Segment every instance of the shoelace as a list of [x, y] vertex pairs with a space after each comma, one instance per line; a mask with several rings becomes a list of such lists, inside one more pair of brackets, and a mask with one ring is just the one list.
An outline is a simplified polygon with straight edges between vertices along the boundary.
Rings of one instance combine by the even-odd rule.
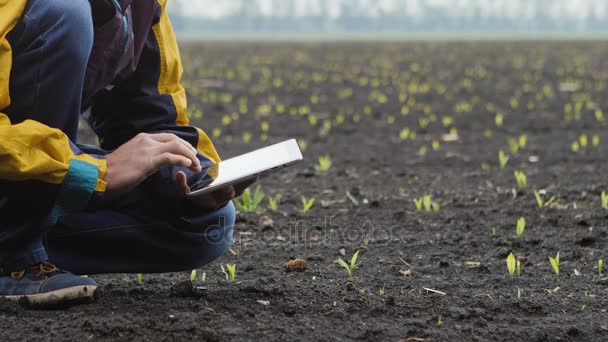
[[[38, 273], [33, 277], [35, 278], [51, 273], [59, 271], [59, 268], [58, 268], [54, 265], [46, 261], [44, 261], [39, 264], [31, 267], [32, 270], [38, 269]], [[17, 281], [21, 279], [25, 275], [27, 270], [25, 269], [20, 271], [11, 273], [11, 277]]]

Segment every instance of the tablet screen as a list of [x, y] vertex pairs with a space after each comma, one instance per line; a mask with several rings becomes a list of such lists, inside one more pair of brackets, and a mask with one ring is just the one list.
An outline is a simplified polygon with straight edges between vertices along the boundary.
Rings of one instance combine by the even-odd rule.
[[290, 140], [222, 161], [210, 167], [206, 173], [215, 179], [212, 183], [203, 189], [207, 189], [212, 187], [216, 187], [249, 177], [260, 174], [267, 171], [287, 165], [302, 159], [302, 156], [296, 141]]

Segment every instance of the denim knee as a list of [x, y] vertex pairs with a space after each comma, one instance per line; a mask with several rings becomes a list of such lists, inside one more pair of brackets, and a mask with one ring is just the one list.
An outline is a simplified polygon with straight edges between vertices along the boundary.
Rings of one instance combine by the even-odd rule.
[[195, 237], [196, 243], [189, 245], [196, 250], [185, 251], [187, 256], [184, 262], [192, 268], [197, 268], [206, 265], [226, 253], [230, 248], [233, 242], [233, 229], [236, 218], [236, 211], [233, 203], [229, 202], [226, 206], [212, 213], [200, 217], [187, 219], [189, 223], [187, 229], [191, 232], [194, 230], [198, 230]]
[[31, 20], [35, 22], [39, 31], [40, 35], [48, 45], [46, 51], [53, 52], [61, 51], [61, 58], [63, 63], [68, 63], [74, 65], [74, 67], [86, 65], [93, 45], [93, 23], [91, 9], [89, 1], [79, 0], [30, 0], [30, 7], [27, 11], [26, 16]]

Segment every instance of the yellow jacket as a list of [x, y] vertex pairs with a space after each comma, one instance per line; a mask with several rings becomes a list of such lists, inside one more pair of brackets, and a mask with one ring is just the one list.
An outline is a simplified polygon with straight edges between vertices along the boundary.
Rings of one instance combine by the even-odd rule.
[[[198, 149], [203, 167], [219, 162], [219, 157], [211, 141], [201, 129], [190, 126], [186, 113], [186, 92], [179, 82], [183, 71], [175, 36], [166, 12], [166, 0], [136, 0], [140, 2], [153, 1], [157, 10], [144, 40], [143, 52], [135, 70], [110, 88], [99, 87], [100, 91], [95, 93], [88, 120], [100, 139], [101, 148], [107, 151], [113, 150], [140, 132], [171, 132], [188, 141]], [[67, 211], [78, 210], [85, 206], [87, 201], [94, 192], [103, 193], [106, 187], [104, 179], [107, 166], [103, 155], [87, 154], [61, 131], [33, 120], [14, 122], [6, 111], [12, 100], [20, 94], [9, 94], [13, 53], [7, 35], [17, 24], [25, 8], [27, 0], [0, 0], [0, 195], [3, 182], [40, 182], [57, 186], [54, 215], [59, 216]], [[137, 10], [136, 1], [132, 9]]]

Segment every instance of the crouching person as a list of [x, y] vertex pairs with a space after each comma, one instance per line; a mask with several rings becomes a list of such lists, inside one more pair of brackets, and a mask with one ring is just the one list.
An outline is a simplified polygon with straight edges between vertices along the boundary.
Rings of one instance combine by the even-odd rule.
[[[220, 160], [211, 141], [201, 129], [189, 125], [186, 115], [186, 95], [179, 83], [182, 67], [176, 42], [166, 11], [166, 0], [13, 0], [0, 2], [0, 162], [0, 296], [42, 307], [91, 301], [98, 286], [93, 278], [79, 276], [102, 273], [183, 271], [199, 267], [224, 254], [231, 244], [235, 212], [231, 200], [251, 184], [243, 184], [191, 201], [184, 196], [191, 189], [203, 187], [213, 179], [205, 171]], [[100, 148], [77, 144], [77, 129], [81, 113], [99, 137]]]

